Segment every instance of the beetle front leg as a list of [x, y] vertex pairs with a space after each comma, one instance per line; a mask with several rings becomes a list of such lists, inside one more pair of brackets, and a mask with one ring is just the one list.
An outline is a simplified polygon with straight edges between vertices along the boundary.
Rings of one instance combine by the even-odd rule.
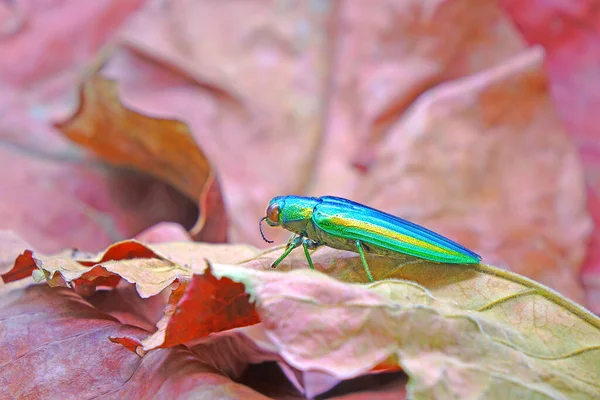
[[276, 260], [271, 264], [271, 268], [276, 268], [281, 262], [284, 259], [288, 256], [290, 252], [303, 243], [304, 238], [300, 236], [296, 236], [296, 237], [289, 241], [285, 250], [283, 254]]

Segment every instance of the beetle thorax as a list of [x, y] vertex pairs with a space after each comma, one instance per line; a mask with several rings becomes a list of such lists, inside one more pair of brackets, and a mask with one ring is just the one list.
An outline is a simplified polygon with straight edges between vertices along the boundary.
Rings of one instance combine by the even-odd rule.
[[287, 200], [283, 208], [281, 218], [281, 226], [288, 230], [296, 233], [302, 235], [306, 232], [307, 225], [312, 224], [313, 210], [320, 200], [311, 198], [294, 198], [292, 202]]

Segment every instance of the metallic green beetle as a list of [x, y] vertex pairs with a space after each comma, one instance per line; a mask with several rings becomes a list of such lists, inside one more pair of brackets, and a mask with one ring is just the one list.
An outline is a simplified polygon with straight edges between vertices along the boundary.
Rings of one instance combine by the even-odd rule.
[[401, 253], [437, 262], [459, 264], [478, 264], [481, 259], [479, 255], [449, 239], [416, 224], [361, 204], [342, 198], [330, 196], [319, 197], [279, 196], [271, 200], [259, 227], [264, 240], [273, 243], [264, 237], [261, 224], [265, 219], [270, 226], [279, 226], [297, 234], [288, 244], [283, 254], [270, 265], [274, 268], [294, 249], [302, 244], [309, 266], [314, 269], [309, 250], [324, 245], [334, 248], [356, 252], [360, 255], [365, 271], [370, 281], [374, 281], [365, 257], [365, 252], [392, 257], [396, 254]]

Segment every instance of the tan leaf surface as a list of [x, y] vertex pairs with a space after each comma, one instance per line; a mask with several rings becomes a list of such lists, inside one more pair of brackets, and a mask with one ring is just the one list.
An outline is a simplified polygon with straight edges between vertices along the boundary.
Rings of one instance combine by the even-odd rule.
[[600, 319], [554, 292], [523, 277], [485, 265], [475, 268], [422, 262], [400, 265], [395, 275], [412, 281], [392, 279], [365, 285], [352, 285], [340, 282], [308, 270], [279, 273], [266, 272], [237, 266], [212, 265], [213, 274], [243, 283], [256, 306], [267, 335], [283, 358], [294, 367], [304, 370], [316, 369], [341, 378], [356, 376], [383, 362], [399, 364], [410, 375], [409, 396], [506, 398], [506, 392], [513, 396], [549, 398], [592, 398], [600, 389]]
[[214, 245], [188, 242], [180, 242], [164, 244], [145, 245], [134, 240], [129, 240], [112, 245], [105, 251], [97, 255], [90, 255], [70, 250], [52, 256], [40, 255], [28, 249], [15, 260], [13, 268], [1, 276], [5, 283], [14, 281], [33, 274], [39, 280], [46, 279], [51, 286], [73, 286], [83, 293], [92, 294], [96, 287], [116, 287], [122, 277], [129, 283], [134, 283], [140, 296], [144, 298], [156, 295], [177, 280], [184, 286], [195, 271], [204, 271], [206, 260], [225, 262], [235, 262], [254, 255], [257, 251], [249, 246]]

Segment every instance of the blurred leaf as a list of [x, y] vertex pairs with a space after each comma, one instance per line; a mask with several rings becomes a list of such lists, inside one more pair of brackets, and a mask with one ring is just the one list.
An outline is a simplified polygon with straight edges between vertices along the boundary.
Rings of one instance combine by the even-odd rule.
[[131, 168], [148, 173], [170, 184], [198, 203], [200, 208], [200, 217], [192, 232], [198, 234], [206, 222], [208, 216], [218, 221], [210, 224], [210, 235], [202, 234], [203, 241], [226, 242], [227, 226], [223, 201], [214, 172], [205, 156], [195, 142], [186, 125], [178, 121], [149, 117], [125, 108], [119, 99], [116, 84], [95, 74], [84, 82], [81, 89], [79, 110], [69, 121], [56, 125], [68, 138], [93, 152], [104, 161], [118, 166]]
[[[103, 54], [102, 49], [145, 1], [139, 0], [103, 0], [87, 5], [75, 0], [64, 0], [43, 3], [4, 1], [0, 7], [0, 140], [0, 228], [13, 230], [41, 251], [52, 252], [71, 246], [97, 251], [116, 241], [131, 237], [159, 221], [175, 221], [189, 227], [197, 217], [197, 206], [170, 187], [149, 176], [108, 167], [79, 150], [53, 127], [53, 121], [62, 120], [76, 108], [76, 86], [86, 68]], [[18, 60], [27, 60], [26, 66]]]
[[[546, 68], [549, 76], [549, 84], [554, 104], [563, 124], [579, 151], [580, 159], [584, 167], [588, 194], [588, 208], [594, 221], [594, 230], [588, 244], [581, 280], [587, 292], [587, 303], [591, 310], [600, 315], [600, 201], [600, 152], [598, 152], [598, 126], [596, 112], [600, 106], [600, 96], [594, 88], [600, 84], [600, 5], [599, 0], [584, 0], [577, 2], [571, 2], [567, 0], [550, 2], [540, 1], [523, 3], [517, 0], [502, 0], [498, 3], [505, 9], [526, 41], [532, 45], [540, 45], [544, 47]], [[558, 25], [562, 26], [560, 30], [552, 29]]]
[[188, 241], [191, 241], [192, 239], [187, 231], [179, 224], [171, 222], [161, 222], [143, 231], [136, 235], [135, 239], [141, 242], [150, 244], [154, 243]]
[[324, 116], [327, 105], [330, 75], [334, 56], [331, 48], [337, 4], [331, 1], [274, 3], [257, 1], [229, 3], [197, 1], [175, 2], [166, 7], [155, 1], [149, 1], [141, 11], [131, 18], [118, 37], [118, 48], [100, 72], [120, 82], [123, 102], [144, 113], [177, 118], [189, 124], [192, 133], [217, 170], [230, 217], [230, 236], [233, 241], [258, 245], [264, 244], [256, 233], [256, 221], [265, 208], [270, 197], [276, 194], [303, 191], [309, 183], [313, 161], [322, 144]]

